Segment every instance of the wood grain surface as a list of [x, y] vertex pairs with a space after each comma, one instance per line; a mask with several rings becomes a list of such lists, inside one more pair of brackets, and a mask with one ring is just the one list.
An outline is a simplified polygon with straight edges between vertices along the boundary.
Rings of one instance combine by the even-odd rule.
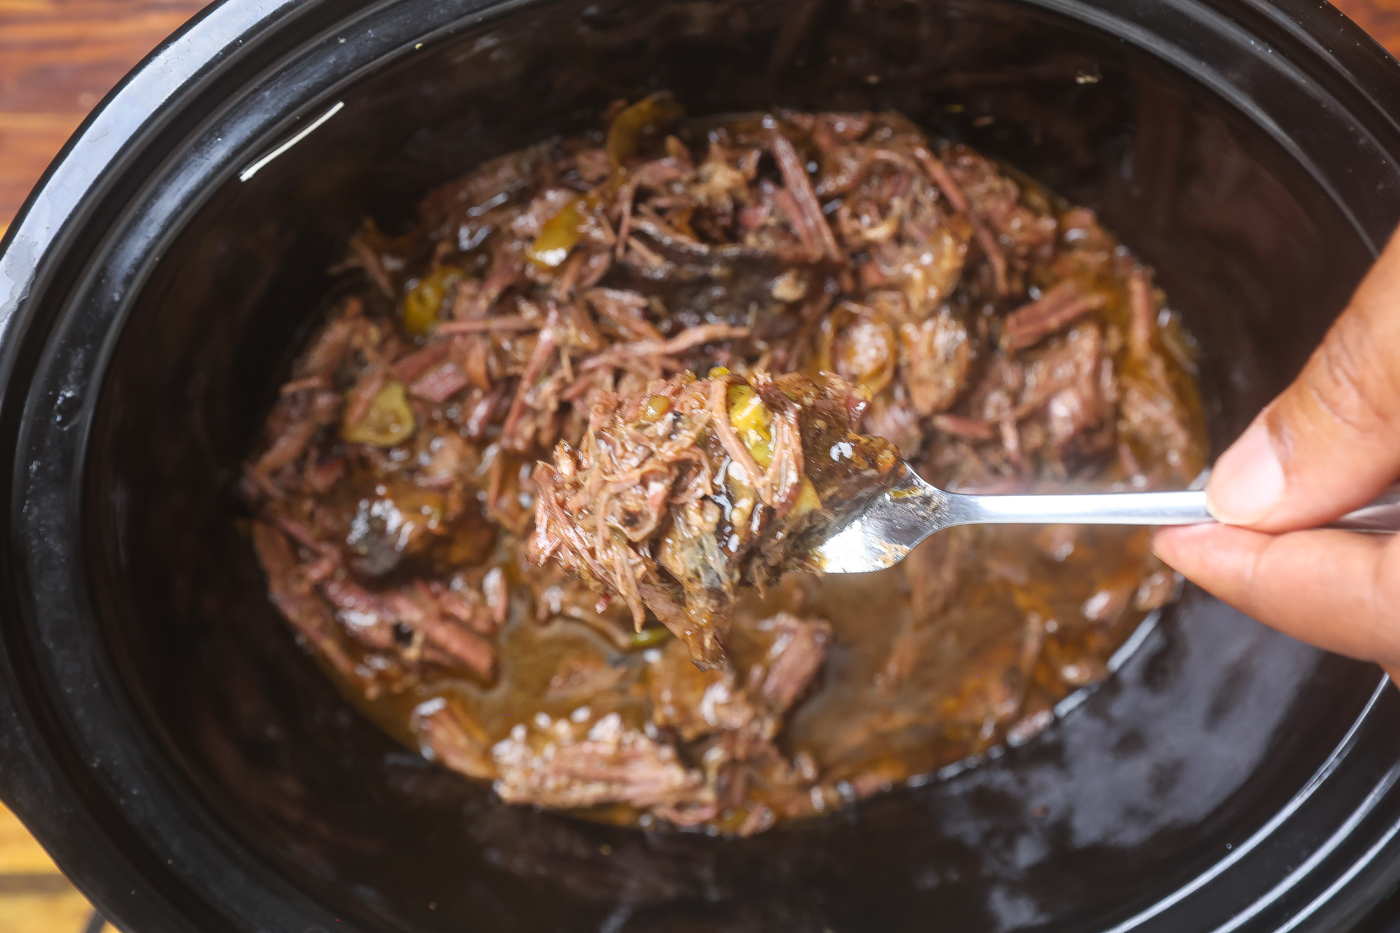
[[1400, 57], [1400, 0], [1338, 0], [1335, 4], [1338, 8], [1366, 30], [1394, 56]]
[[[32, 839], [19, 822], [8, 810], [0, 805], [0, 929], [8, 933], [93, 933], [104, 928], [104, 924], [81, 895], [58, 871], [42, 848]], [[0, 149], [0, 164], [7, 154]]]
[[[29, 192], [73, 130], [118, 81], [165, 38], [204, 6], [204, 0], [0, 0], [0, 234], [11, 221]], [[103, 924], [8, 811], [0, 807], [0, 929], [6, 933], [94, 933]], [[1400, 0], [1338, 0], [1337, 5], [1396, 55], [1400, 55]]]

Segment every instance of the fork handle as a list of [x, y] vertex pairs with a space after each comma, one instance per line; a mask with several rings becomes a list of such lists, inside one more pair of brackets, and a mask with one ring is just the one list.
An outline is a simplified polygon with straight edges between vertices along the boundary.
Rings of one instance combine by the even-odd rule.
[[[1208, 510], [1205, 491], [1050, 495], [986, 495], [948, 494], [948, 524], [1033, 524], [1056, 523], [1165, 526], [1215, 522]], [[1393, 486], [1371, 503], [1325, 526], [1329, 528], [1378, 533], [1395, 533], [1400, 530], [1400, 486]]]

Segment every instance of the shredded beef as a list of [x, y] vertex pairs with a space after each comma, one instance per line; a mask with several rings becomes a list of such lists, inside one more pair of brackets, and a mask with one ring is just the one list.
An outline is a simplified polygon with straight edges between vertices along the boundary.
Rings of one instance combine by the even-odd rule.
[[857, 508], [901, 457], [938, 486], [987, 492], [1184, 486], [1206, 454], [1189, 338], [1145, 269], [1093, 216], [965, 146], [935, 140], [899, 113], [773, 113], [688, 118], [665, 92], [614, 107], [598, 130], [500, 155], [422, 197], [414, 226], [389, 232], [368, 219], [349, 244], [333, 302], [285, 378], [240, 482], [271, 601], [346, 692], [450, 769], [493, 784], [502, 799], [648, 825], [658, 821], [744, 835], [827, 810], [1043, 727], [1066, 692], [1106, 675], [1106, 661], [1139, 617], [1175, 597], [1179, 580], [1150, 558], [1143, 533], [1120, 528], [1033, 534], [968, 528], [934, 537], [899, 566], [867, 580], [786, 573], [841, 508]]
[[803, 555], [840, 511], [855, 507], [882, 487], [899, 457], [889, 442], [854, 433], [865, 405], [848, 383], [828, 374], [815, 381], [796, 373], [774, 378], [759, 370], [748, 381], [730, 373], [699, 380], [689, 373], [650, 385], [630, 397], [599, 393], [579, 448], [560, 441], [551, 464], [541, 464], [534, 473], [539, 492], [529, 554], [539, 564], [551, 558], [603, 595], [619, 597], [628, 607], [639, 632], [649, 610], [688, 646], [694, 662], [704, 668], [720, 667], [726, 659], [722, 642], [742, 587], [769, 585], [786, 569], [802, 569]]

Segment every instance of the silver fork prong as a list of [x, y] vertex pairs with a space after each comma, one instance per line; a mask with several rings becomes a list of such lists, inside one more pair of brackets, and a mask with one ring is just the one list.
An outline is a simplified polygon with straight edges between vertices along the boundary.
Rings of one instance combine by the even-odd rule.
[[948, 526], [947, 494], [923, 481], [911, 468], [901, 464], [901, 474], [879, 495], [813, 552], [814, 564], [827, 573], [861, 573], [886, 569], [903, 559], [914, 547], [936, 531]]

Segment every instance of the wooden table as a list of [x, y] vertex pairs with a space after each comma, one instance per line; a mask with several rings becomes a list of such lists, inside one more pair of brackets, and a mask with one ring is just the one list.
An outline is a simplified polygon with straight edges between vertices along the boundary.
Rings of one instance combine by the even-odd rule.
[[[27, 194], [69, 135], [112, 86], [162, 39], [205, 5], [203, 0], [0, 0], [0, 234], [11, 222]], [[94, 933], [104, 926], [10, 813], [0, 806], [0, 928], [6, 933]], [[1337, 0], [1338, 6], [1400, 57], [1400, 0]]]
[[1336, 0], [1335, 5], [1365, 29], [1393, 55], [1400, 57], [1400, 0]]

